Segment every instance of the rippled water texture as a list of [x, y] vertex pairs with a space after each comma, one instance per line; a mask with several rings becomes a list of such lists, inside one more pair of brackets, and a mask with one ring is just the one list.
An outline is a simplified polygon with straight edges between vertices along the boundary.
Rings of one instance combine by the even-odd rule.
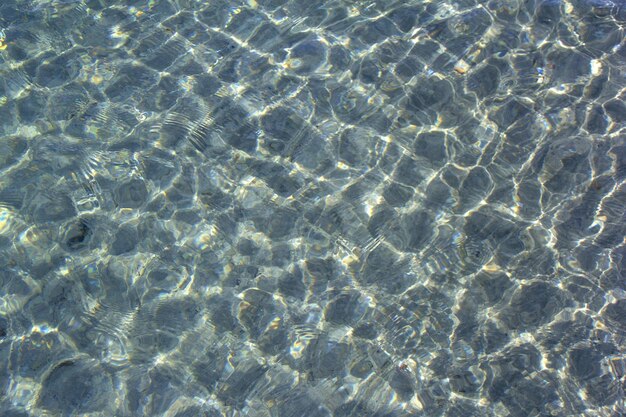
[[171, 417], [612, 416], [625, 415], [626, 353], [626, 49], [626, 5], [620, 0], [321, 1], [317, 0], [38, 1], [3, 0], [0, 7], [0, 415], [5, 416]]

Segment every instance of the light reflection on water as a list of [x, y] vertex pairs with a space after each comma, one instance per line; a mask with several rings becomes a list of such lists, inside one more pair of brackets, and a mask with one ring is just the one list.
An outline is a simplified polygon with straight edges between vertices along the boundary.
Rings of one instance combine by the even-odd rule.
[[623, 415], [626, 242], [626, 163], [623, 37], [626, 7], [617, 2], [565, 1], [347, 2], [260, 0], [246, 2], [138, 1], [109, 5], [93, 0], [56, 2], [11, 0], [0, 5], [0, 246], [2, 294], [0, 299], [1, 415], [336, 416], [436, 416]]

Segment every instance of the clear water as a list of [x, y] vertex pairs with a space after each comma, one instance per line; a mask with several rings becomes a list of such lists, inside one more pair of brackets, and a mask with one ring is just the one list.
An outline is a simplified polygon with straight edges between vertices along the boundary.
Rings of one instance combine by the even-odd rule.
[[0, 416], [251, 416], [255, 417], [394, 416], [617, 416], [626, 414], [626, 104], [626, 5], [620, 0], [319, 1], [315, 0], [184, 1], [3, 1], [0, 6]]

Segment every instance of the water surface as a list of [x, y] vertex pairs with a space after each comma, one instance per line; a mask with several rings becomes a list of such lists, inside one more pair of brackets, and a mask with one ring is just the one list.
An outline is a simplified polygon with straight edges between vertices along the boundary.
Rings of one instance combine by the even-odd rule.
[[385, 1], [252, 0], [248, 1], [4, 1], [0, 7], [0, 409], [2, 416], [248, 416], [252, 417], [531, 416], [623, 416], [626, 367], [626, 49], [624, 41], [626, 6], [617, 0]]

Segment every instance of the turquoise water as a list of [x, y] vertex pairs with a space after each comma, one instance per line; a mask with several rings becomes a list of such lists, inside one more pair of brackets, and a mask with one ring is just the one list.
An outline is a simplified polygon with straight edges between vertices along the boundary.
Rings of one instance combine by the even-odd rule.
[[617, 416], [625, 414], [626, 348], [626, 5], [619, 0], [385, 1], [44, 1], [4, 0], [0, 12], [0, 416], [157, 416], [188, 417]]

